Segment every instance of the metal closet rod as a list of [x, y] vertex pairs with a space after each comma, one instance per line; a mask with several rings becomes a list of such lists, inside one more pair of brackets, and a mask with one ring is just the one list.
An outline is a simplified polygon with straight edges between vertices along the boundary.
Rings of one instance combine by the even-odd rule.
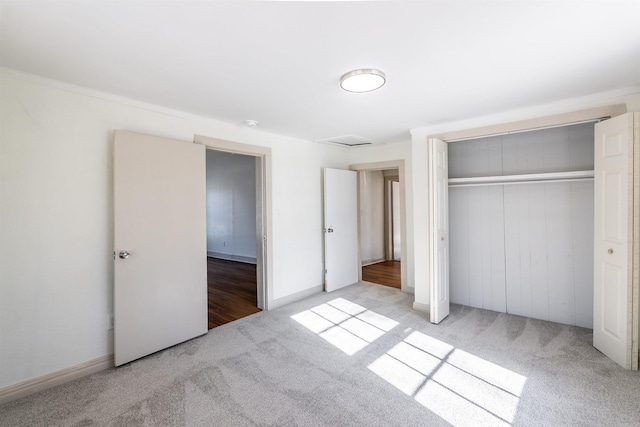
[[448, 183], [449, 187], [468, 186], [495, 185], [516, 184], [529, 184], [549, 182], [560, 182], [575, 181], [594, 180], [594, 170], [584, 170], [582, 171], [575, 171], [527, 174], [478, 177], [460, 178], [449, 178]]
[[475, 183], [470, 183], [450, 184], [449, 187], [465, 187], [484, 186], [507, 185], [532, 184], [556, 183], [565, 182], [592, 181], [593, 181], [594, 177], [587, 177], [583, 178], [568, 178], [564, 179], [542, 180], [515, 181], [503, 182], [497, 182]]
[[492, 134], [482, 135], [478, 136], [453, 139], [446, 140], [443, 142], [450, 143], [479, 139], [507, 135], [529, 132], [556, 128], [576, 125], [588, 123], [597, 123], [610, 118], [611, 117], [602, 117], [600, 118], [592, 119], [576, 122], [554, 125], [519, 130], [509, 131]]

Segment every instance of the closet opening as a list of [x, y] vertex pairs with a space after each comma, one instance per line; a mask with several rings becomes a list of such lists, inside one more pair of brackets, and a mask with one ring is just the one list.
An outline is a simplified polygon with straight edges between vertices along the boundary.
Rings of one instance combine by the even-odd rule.
[[594, 121], [522, 132], [453, 141], [448, 141], [449, 261], [450, 298], [453, 303], [593, 329], [594, 177]]

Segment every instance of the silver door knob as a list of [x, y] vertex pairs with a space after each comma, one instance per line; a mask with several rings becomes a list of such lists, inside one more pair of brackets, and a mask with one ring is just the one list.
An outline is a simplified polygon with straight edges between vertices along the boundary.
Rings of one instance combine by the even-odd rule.
[[130, 253], [126, 251], [120, 251], [119, 254], [119, 258], [124, 259], [128, 259], [130, 257]]

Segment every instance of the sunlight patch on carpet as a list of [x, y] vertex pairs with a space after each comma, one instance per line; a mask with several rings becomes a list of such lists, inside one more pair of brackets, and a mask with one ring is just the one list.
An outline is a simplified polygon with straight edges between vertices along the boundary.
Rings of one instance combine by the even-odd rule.
[[520, 398], [526, 381], [526, 377], [456, 348], [444, 342], [419, 332], [414, 331], [386, 353], [369, 365], [369, 369], [386, 381], [456, 427], [489, 425], [494, 426], [510, 426], [515, 418]]
[[398, 325], [396, 321], [367, 309], [343, 298], [338, 298], [291, 316], [291, 318], [318, 335], [348, 355], [353, 355]]

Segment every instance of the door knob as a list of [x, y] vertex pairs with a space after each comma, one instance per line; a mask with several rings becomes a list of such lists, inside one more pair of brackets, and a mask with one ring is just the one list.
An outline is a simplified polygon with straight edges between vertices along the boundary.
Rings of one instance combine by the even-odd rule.
[[124, 259], [128, 259], [130, 257], [130, 253], [126, 251], [120, 251], [119, 254], [119, 258]]
[[614, 250], [611, 248], [610, 248], [607, 250], [608, 254], [613, 254]]

